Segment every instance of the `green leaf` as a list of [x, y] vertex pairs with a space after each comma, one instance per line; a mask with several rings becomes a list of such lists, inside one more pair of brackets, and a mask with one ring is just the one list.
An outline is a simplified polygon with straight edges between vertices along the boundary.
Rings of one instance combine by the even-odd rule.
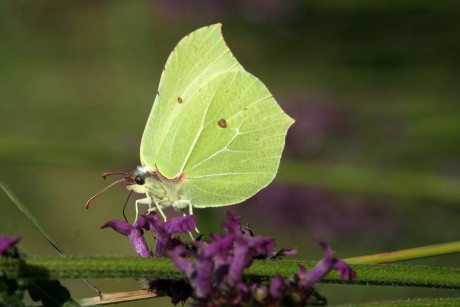
[[58, 280], [49, 280], [45, 279], [41, 280], [29, 281], [28, 286], [29, 294], [33, 301], [38, 302], [42, 302], [44, 306], [55, 306], [57, 307], [62, 306], [66, 303], [67, 306], [78, 306], [78, 304], [71, 299], [70, 293], [66, 288], [62, 286]]
[[4, 274], [0, 272], [0, 306], [15, 306], [20, 307], [25, 305], [22, 302], [24, 296], [24, 292], [26, 288], [23, 283], [15, 279], [10, 279]]

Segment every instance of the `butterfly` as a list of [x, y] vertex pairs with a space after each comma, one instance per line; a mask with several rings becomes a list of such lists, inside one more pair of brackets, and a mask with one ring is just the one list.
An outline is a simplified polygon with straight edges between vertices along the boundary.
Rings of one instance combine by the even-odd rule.
[[274, 178], [278, 169], [287, 131], [294, 121], [283, 111], [264, 84], [257, 78], [245, 70], [230, 51], [223, 38], [220, 23], [195, 30], [181, 40], [170, 55], [163, 70], [158, 91], [141, 140], [140, 153], [141, 166], [131, 173], [120, 172], [103, 174], [103, 178], [115, 174], [124, 174], [124, 178], [116, 181], [88, 200], [86, 209], [98, 195], [115, 184], [125, 181], [127, 189], [146, 196], [136, 201], [136, 218], [139, 205], [149, 205], [149, 211], [158, 211], [166, 219], [162, 209], [170, 206], [193, 215], [193, 208], [217, 207], [241, 203], [269, 184]]

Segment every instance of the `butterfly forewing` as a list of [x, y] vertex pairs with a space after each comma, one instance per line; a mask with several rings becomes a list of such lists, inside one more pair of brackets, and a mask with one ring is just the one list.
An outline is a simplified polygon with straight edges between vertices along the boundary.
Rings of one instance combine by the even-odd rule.
[[163, 165], [157, 158], [171, 153], [160, 151], [160, 148], [168, 148], [167, 139], [171, 129], [178, 123], [177, 117], [183, 114], [184, 107], [191, 103], [191, 97], [197, 93], [211, 79], [216, 75], [235, 70], [244, 70], [232, 54], [225, 43], [221, 34], [221, 25], [217, 24], [199, 29], [182, 39], [169, 57], [161, 78], [158, 93], [156, 97], [143, 134], [140, 153], [142, 165], [146, 165], [154, 171], [156, 165], [165, 177], [172, 178], [177, 176], [181, 166], [169, 163]]

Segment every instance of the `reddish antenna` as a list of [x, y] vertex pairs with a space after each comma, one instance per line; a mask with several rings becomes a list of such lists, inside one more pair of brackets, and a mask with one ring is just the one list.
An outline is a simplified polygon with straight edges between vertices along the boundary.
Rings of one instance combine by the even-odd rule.
[[129, 173], [125, 172], [106, 172], [102, 174], [102, 178], [105, 180], [107, 176], [122, 174], [123, 175], [129, 175]]
[[[87, 211], [94, 200], [96, 198], [101, 194], [111, 187], [121, 182], [125, 181], [128, 177], [124, 177], [126, 178], [120, 179], [112, 183], [90, 198], [87, 202], [85, 208]], [[125, 172], [107, 172], [102, 174], [102, 178], [104, 179], [108, 176], [121, 174], [124, 175], [129, 175], [129, 173]]]

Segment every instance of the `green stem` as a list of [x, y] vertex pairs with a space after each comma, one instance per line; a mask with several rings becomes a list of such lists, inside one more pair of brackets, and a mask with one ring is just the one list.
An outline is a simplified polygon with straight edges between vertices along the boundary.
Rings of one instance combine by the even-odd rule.
[[[34, 279], [47, 278], [65, 279], [88, 278], [169, 278], [173, 279], [180, 278], [186, 277], [177, 270], [171, 260], [166, 258], [70, 258], [28, 258], [20, 259], [0, 258], [0, 271], [4, 271], [11, 278], [30, 278]], [[446, 288], [460, 289], [460, 269], [417, 266], [387, 265], [372, 265], [356, 264], [352, 266], [357, 272], [357, 278], [354, 282], [342, 281], [338, 278], [336, 271], [330, 274], [322, 281], [326, 283], [341, 283], [375, 285]], [[254, 262], [252, 266], [245, 271], [245, 276], [252, 280], [266, 280], [278, 274], [285, 277], [295, 275], [298, 271], [298, 265], [301, 264], [309, 268], [313, 267], [316, 263], [310, 262], [290, 261], [286, 260], [266, 261], [259, 260]]]
[[460, 241], [447, 243], [427, 246], [390, 252], [381, 253], [377, 254], [362, 256], [355, 257], [344, 259], [347, 263], [352, 264], [356, 263], [363, 264], [373, 264], [392, 263], [397, 262], [417, 259], [436, 256], [449, 254], [456, 253], [460, 253]]

